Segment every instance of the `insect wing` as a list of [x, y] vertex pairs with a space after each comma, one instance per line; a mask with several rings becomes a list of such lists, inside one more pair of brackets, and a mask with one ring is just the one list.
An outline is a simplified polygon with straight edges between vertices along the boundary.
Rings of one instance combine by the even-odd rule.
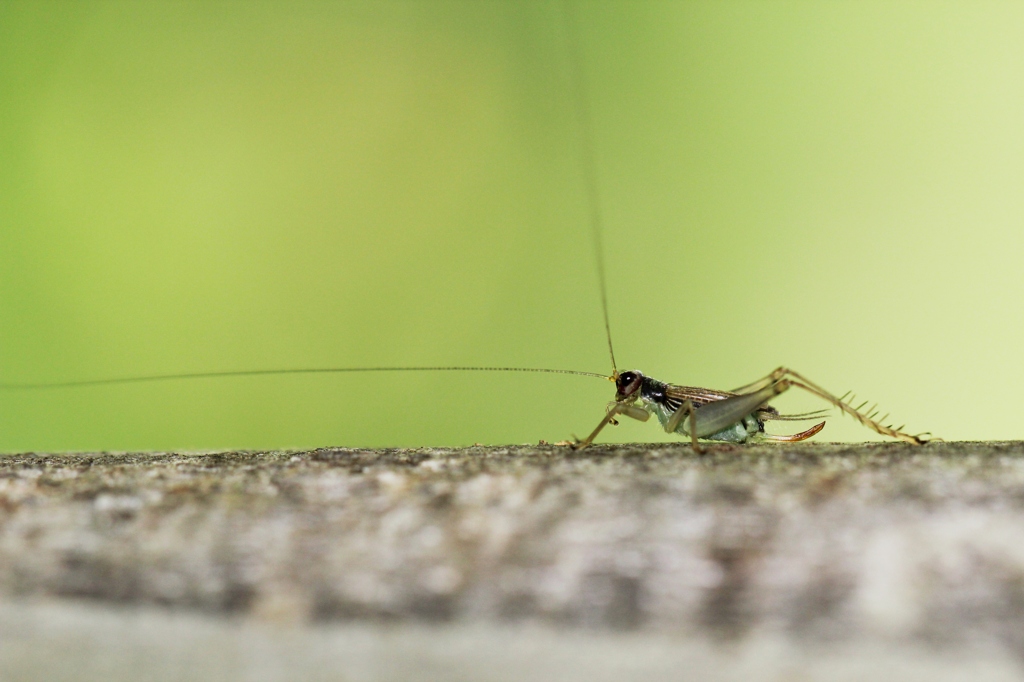
[[669, 384], [666, 390], [666, 404], [673, 410], [678, 410], [687, 399], [694, 405], [698, 408], [709, 403], [720, 401], [738, 394], [697, 387], [682, 386]]

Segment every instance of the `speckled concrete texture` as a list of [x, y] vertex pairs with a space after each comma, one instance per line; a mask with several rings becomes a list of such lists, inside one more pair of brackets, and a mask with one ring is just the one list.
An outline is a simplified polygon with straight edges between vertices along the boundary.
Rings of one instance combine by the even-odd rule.
[[141, 454], [12, 455], [0, 458], [0, 596], [5, 604], [91, 604], [90, 608], [141, 608], [314, 631], [338, 627], [529, 628], [599, 637], [668, 637], [674, 641], [743, 648], [760, 641], [782, 642], [787, 651], [854, 651], [875, 645], [915, 652], [915, 661], [982, 650], [1017, 664], [1024, 661], [1024, 443], [849, 444], [714, 446], [697, 456], [684, 444], [601, 446], [578, 452], [550, 445], [448, 449]]

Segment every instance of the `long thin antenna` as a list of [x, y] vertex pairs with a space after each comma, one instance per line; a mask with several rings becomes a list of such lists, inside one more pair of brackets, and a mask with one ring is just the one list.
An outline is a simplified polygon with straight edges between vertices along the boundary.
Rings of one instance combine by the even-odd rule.
[[565, 29], [567, 39], [571, 87], [580, 141], [580, 158], [588, 200], [595, 256], [607, 342], [613, 368], [613, 376], [618, 376], [610, 329], [602, 232], [602, 224], [590, 118], [588, 104], [589, 100], [585, 78], [581, 64], [581, 51], [576, 31], [577, 23], [575, 13], [575, 6], [572, 0], [565, 0]]
[[279, 375], [349, 373], [366, 372], [452, 371], [517, 372], [550, 373], [597, 377], [605, 380], [609, 377], [599, 373], [558, 369], [506, 367], [464, 366], [435, 367], [425, 366], [423, 367], [367, 367], [345, 368], [312, 368], [224, 371], [189, 373], [165, 374], [104, 379], [93, 379], [58, 382], [20, 383], [0, 383], [0, 390], [26, 390], [71, 388], [170, 381], [179, 380]]
[[[583, 179], [587, 194], [604, 323], [614, 378], [618, 375], [610, 329], [600, 207], [586, 84], [580, 58], [581, 51], [576, 31], [575, 7], [572, 0], [566, 0], [564, 13], [571, 86], [580, 144], [579, 148]], [[164, 374], [102, 379], [92, 379], [56, 382], [0, 383], [0, 390], [39, 390], [118, 385], [182, 380], [283, 375], [377, 372], [452, 371], [519, 372], [565, 374], [609, 379], [605, 374], [571, 370], [539, 368], [468, 366], [424, 366], [420, 367], [386, 367], [312, 368], [224, 371]]]

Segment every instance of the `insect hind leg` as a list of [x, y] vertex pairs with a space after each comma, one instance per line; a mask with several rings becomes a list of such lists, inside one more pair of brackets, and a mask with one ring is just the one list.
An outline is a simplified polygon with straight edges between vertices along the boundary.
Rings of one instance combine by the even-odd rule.
[[750, 383], [730, 390], [731, 393], [740, 394], [753, 393], [777, 382], [787, 374], [790, 370], [783, 366], [780, 366], [774, 371], [762, 378]]
[[793, 370], [781, 366], [767, 378], [778, 376], [776, 385], [782, 389], [777, 392], [781, 392], [791, 387], [798, 387], [826, 401], [852, 417], [864, 426], [880, 434], [914, 444], [922, 444], [928, 441], [919, 435], [912, 435], [902, 431], [903, 427], [895, 428], [883, 423], [884, 417], [875, 420], [874, 408], [869, 409], [867, 413], [861, 411], [862, 405], [856, 408], [846, 401], [831, 394]]

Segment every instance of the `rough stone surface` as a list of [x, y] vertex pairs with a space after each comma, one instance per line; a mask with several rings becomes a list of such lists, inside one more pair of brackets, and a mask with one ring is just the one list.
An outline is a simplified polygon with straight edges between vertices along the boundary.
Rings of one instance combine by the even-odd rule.
[[769, 631], [794, 642], [886, 641], [943, 649], [983, 642], [1024, 661], [1024, 443], [855, 444], [715, 446], [698, 456], [685, 445], [599, 446], [578, 453], [549, 445], [450, 449], [138, 454], [11, 455], [0, 458], [0, 598], [79, 600], [172, 607], [193, 613], [235, 614], [274, 623], [530, 623], [563, 630], [688, 634], [734, 643]]

